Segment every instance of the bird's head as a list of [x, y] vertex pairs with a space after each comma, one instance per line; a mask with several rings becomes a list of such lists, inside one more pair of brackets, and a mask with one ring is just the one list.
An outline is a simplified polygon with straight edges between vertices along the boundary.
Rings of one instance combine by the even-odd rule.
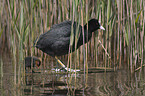
[[95, 31], [99, 29], [105, 30], [106, 29], [102, 26], [101, 26], [100, 22], [96, 19], [92, 19], [88, 21], [88, 28], [91, 32]]

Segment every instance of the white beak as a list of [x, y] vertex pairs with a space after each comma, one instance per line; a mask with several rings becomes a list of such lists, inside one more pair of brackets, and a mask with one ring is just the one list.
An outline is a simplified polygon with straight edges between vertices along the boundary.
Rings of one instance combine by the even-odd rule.
[[102, 26], [100, 26], [100, 29], [104, 30], [106, 29]]

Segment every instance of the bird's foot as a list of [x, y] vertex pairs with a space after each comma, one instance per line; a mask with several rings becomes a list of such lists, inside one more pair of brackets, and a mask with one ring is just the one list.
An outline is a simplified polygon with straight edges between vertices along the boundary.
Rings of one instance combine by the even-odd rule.
[[77, 69], [73, 69], [65, 67], [66, 68], [60, 68], [62, 69], [56, 68], [52, 69], [52, 71], [59, 72], [68, 72], [66, 71], [71, 72], [79, 72], [81, 70]]
[[67, 71], [70, 72], [79, 72], [80, 70], [79, 69], [75, 69], [67, 68], [63, 68]]

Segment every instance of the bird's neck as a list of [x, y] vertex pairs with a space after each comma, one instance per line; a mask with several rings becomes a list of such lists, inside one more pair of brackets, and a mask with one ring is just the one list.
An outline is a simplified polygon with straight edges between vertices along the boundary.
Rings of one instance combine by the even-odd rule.
[[90, 33], [94, 32], [96, 30], [92, 29], [94, 28], [89, 25], [88, 24], [88, 23], [84, 25], [84, 30], [86, 30]]

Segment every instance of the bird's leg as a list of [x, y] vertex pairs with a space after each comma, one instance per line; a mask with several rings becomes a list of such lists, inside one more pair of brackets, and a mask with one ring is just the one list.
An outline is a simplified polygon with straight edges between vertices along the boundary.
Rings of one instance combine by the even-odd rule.
[[76, 72], [81, 71], [79, 70], [74, 70], [66, 67], [57, 57], [56, 55], [55, 58], [60, 65], [67, 71]]
[[66, 67], [57, 57], [56, 55], [55, 58], [60, 65], [64, 68], [66, 68]]

